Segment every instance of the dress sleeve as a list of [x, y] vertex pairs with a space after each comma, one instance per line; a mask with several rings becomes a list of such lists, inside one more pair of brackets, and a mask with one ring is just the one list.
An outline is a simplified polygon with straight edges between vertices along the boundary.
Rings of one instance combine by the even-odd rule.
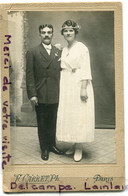
[[80, 56], [80, 62], [79, 60], [80, 64], [80, 68], [79, 66], [80, 70], [80, 74], [79, 78], [80, 76], [80, 81], [83, 80], [92, 80], [91, 70], [90, 63], [90, 57], [88, 48], [86, 47], [87, 48], [83, 48], [83, 49]]

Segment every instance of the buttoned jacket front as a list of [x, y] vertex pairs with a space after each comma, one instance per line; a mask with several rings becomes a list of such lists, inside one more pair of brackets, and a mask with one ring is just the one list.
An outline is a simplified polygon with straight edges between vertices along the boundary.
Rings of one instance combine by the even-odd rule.
[[38, 46], [31, 49], [27, 52], [26, 59], [26, 82], [28, 98], [35, 97], [35, 95], [38, 99], [38, 102], [41, 103], [49, 104], [58, 103], [59, 99], [59, 92], [60, 72], [60, 63], [61, 51], [54, 46], [53, 45], [51, 51], [50, 55], [48, 54], [46, 50], [42, 44], [38, 45]]

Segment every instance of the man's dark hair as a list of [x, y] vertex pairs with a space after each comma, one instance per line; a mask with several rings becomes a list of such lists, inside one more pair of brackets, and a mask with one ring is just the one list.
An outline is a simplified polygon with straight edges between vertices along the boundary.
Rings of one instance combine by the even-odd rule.
[[39, 27], [39, 31], [41, 34], [41, 29], [45, 28], [46, 27], [51, 28], [53, 33], [53, 27], [51, 24], [42, 24], [44, 25], [40, 25]]
[[61, 33], [63, 36], [63, 32], [66, 27], [67, 26], [71, 26], [74, 30], [76, 35], [77, 34], [78, 34], [80, 28], [79, 27], [77, 23], [72, 20], [68, 20], [64, 22], [62, 26]]

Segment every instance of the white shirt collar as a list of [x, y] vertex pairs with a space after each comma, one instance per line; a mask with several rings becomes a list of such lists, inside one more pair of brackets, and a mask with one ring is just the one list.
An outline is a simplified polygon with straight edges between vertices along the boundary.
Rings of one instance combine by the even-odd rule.
[[45, 49], [51, 50], [52, 46], [51, 44], [47, 45], [43, 43], [42, 43]]

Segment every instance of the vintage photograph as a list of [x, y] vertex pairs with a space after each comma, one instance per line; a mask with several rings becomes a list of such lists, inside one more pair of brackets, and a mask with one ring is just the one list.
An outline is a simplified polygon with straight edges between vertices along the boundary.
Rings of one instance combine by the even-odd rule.
[[2, 96], [1, 100], [2, 118], [2, 154], [3, 188], [3, 192], [67, 192], [110, 191], [120, 191], [125, 189], [124, 119], [123, 82], [123, 55], [122, 6], [120, 2], [110, 3], [105, 2], [103, 3], [70, 3], [4, 4], [0, 6], [1, 38], [1, 88]]
[[11, 163], [14, 164], [101, 164], [113, 164], [117, 162], [116, 153], [116, 137], [115, 90], [115, 62], [114, 33], [114, 11], [19, 11], [8, 11], [8, 30], [11, 42], [10, 47], [10, 107], [11, 117], [10, 121], [11, 125], [10, 133], [11, 137]]

